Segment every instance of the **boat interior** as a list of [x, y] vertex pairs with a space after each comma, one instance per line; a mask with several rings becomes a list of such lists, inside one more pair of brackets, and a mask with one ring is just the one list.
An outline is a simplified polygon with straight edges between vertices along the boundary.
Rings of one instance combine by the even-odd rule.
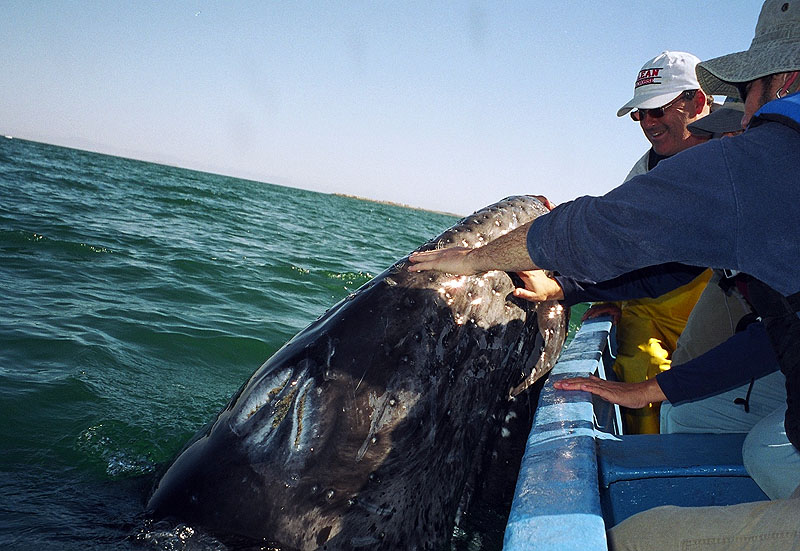
[[742, 444], [746, 434], [677, 434], [655, 435], [623, 434], [620, 409], [584, 391], [559, 391], [552, 386], [555, 380], [593, 374], [604, 378], [613, 377], [612, 328], [610, 318], [595, 318], [584, 322], [550, 374], [541, 393], [522, 463], [504, 539], [503, 550], [607, 550], [606, 530], [638, 512], [660, 505], [700, 506], [733, 504], [768, 499], [747, 473], [742, 462]]

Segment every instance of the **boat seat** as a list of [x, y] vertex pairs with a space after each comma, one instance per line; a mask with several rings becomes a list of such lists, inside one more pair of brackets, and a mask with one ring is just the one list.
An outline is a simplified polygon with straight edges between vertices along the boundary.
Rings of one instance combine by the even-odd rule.
[[665, 435], [625, 435], [613, 440], [596, 440], [601, 506], [607, 527], [615, 525], [633, 514], [659, 505], [703, 506], [712, 505], [726, 505], [768, 499], [747, 473], [742, 462], [742, 445], [746, 434], [669, 434]]

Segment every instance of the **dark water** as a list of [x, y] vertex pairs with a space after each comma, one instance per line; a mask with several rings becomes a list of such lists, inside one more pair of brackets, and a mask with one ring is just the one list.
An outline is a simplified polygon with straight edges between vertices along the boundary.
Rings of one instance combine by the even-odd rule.
[[[257, 367], [299, 330], [386, 267], [455, 222], [452, 216], [225, 177], [19, 140], [0, 138], [0, 501], [0, 549], [215, 549], [223, 546], [188, 527], [149, 525], [140, 514], [158, 466], [167, 462], [197, 429], [209, 421]], [[490, 510], [479, 528], [456, 531], [454, 549], [486, 549], [502, 535], [502, 516]]]

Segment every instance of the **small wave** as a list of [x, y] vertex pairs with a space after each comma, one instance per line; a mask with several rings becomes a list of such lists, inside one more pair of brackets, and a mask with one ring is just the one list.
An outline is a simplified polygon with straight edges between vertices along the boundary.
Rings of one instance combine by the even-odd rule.
[[36, 232], [30, 232], [18, 230], [12, 230], [10, 231], [0, 231], [0, 246], [10, 249], [31, 248], [36, 247], [38, 251], [43, 249], [53, 252], [63, 252], [80, 256], [84, 256], [92, 254], [111, 254], [115, 252], [111, 249], [104, 246], [80, 242], [76, 242], [51, 238]]
[[156, 467], [155, 463], [147, 453], [139, 453], [133, 450], [124, 448], [119, 441], [123, 435], [131, 431], [131, 427], [122, 427], [119, 422], [107, 422], [92, 426], [83, 431], [78, 438], [78, 448], [91, 460], [101, 462], [105, 467], [106, 474], [113, 478], [124, 477], [149, 473], [154, 471]]
[[334, 281], [343, 283], [343, 291], [351, 292], [357, 289], [369, 281], [374, 277], [372, 274], [365, 272], [332, 272], [322, 271], [321, 274]]
[[132, 538], [137, 542], [143, 544], [152, 549], [162, 551], [227, 551], [229, 548], [213, 537], [185, 524], [174, 525], [167, 521], [152, 522], [148, 520]]

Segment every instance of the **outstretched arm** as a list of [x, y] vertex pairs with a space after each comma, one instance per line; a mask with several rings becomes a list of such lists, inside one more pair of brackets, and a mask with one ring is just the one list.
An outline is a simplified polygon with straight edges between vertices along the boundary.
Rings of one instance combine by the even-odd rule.
[[600, 397], [607, 401], [631, 408], [639, 408], [644, 407], [651, 403], [658, 403], [667, 399], [655, 378], [643, 382], [631, 383], [609, 381], [593, 376], [586, 378], [576, 378], [566, 379], [554, 382], [554, 388], [562, 390], [580, 390], [587, 391]]
[[481, 247], [475, 248], [456, 247], [413, 253], [409, 259], [411, 263], [408, 269], [417, 272], [431, 270], [463, 275], [471, 275], [493, 270], [499, 270], [511, 272], [517, 272], [538, 269], [528, 254], [526, 243], [527, 232], [530, 226], [529, 222], [496, 239]]

